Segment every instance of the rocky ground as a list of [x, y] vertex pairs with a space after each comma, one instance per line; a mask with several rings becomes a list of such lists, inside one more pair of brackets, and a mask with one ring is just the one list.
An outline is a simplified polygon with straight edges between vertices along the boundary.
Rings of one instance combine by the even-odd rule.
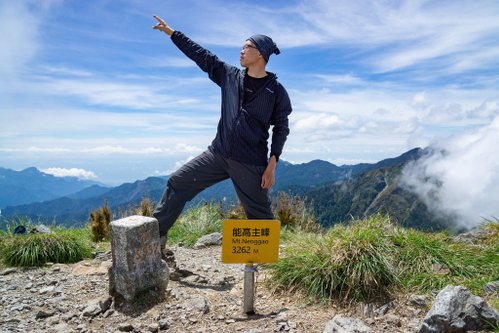
[[264, 281], [269, 278], [263, 269], [258, 273], [255, 304], [256, 314], [249, 316], [242, 313], [243, 287], [243, 265], [226, 265], [220, 263], [221, 249], [218, 245], [202, 249], [173, 248], [180, 269], [194, 273], [177, 281], [170, 281], [165, 296], [152, 292], [132, 304], [119, 303], [109, 297], [107, 270], [111, 263], [109, 253], [98, 254], [94, 260], [86, 260], [72, 265], [54, 264], [40, 268], [20, 269], [4, 269], [0, 274], [0, 332], [174, 332], [244, 332], [248, 333], [267, 332], [323, 332], [328, 321], [338, 314], [359, 319], [374, 332], [415, 332], [420, 327], [423, 317], [431, 305], [431, 301], [422, 296], [412, 295], [398, 299], [383, 307], [371, 306], [361, 306], [354, 309], [347, 309], [332, 305], [308, 304], [300, 296], [284, 292], [278, 293], [266, 288]]

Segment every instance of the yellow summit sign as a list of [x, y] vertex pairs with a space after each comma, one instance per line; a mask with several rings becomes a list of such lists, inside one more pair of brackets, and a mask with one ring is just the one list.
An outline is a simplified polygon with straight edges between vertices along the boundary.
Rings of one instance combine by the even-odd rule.
[[223, 226], [222, 249], [222, 263], [272, 263], [277, 262], [278, 258], [280, 233], [280, 221], [276, 220], [224, 220]]

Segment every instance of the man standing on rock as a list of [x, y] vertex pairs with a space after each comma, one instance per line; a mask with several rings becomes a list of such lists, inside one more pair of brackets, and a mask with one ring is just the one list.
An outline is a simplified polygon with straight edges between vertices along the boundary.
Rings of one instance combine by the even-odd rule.
[[[288, 117], [292, 110], [290, 100], [284, 87], [278, 82], [275, 74], [266, 71], [266, 65], [271, 54], [280, 54], [279, 49], [270, 37], [263, 35], [255, 35], [247, 39], [240, 51], [240, 64], [244, 69], [227, 64], [179, 31], [174, 30], [161, 18], [153, 16], [158, 22], [153, 28], [166, 33], [180, 50], [200, 67], [221, 89], [222, 96], [221, 115], [215, 138], [207, 150], [170, 175], [162, 197], [153, 214], [159, 223], [161, 246], [164, 251], [167, 232], [173, 225], [187, 202], [204, 189], [226, 179], [231, 178], [248, 219], [274, 219], [268, 191], [274, 184], [274, 171], [289, 132]], [[268, 147], [269, 129], [273, 124], [270, 160], [268, 156]]]

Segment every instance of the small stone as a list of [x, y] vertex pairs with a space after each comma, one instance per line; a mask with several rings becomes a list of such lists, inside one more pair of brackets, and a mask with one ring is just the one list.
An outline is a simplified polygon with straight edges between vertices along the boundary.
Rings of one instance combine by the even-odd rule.
[[114, 310], [112, 309], [110, 309], [107, 311], [102, 315], [104, 318], [108, 318], [110, 316], [114, 314]]
[[98, 301], [92, 301], [88, 303], [87, 304], [87, 305], [83, 311], [83, 313], [82, 313], [84, 317], [92, 317], [98, 315], [102, 311]]
[[193, 298], [187, 301], [186, 302], [185, 306], [188, 308], [195, 309], [200, 312], [206, 315], [209, 311], [209, 306], [207, 300], [203, 298], [199, 297], [197, 298]]
[[110, 307], [112, 303], [112, 297], [108, 296], [103, 296], [105, 297], [101, 297], [98, 301], [99, 306], [101, 310], [101, 312], [103, 312], [107, 311]]
[[367, 318], [364, 320], [367, 325], [373, 325], [377, 322], [372, 318]]
[[403, 326], [400, 318], [401, 317], [391, 314], [386, 317], [386, 322], [392, 326], [399, 327]]
[[288, 322], [282, 322], [278, 323], [277, 327], [277, 331], [289, 331], [290, 329], [287, 323]]
[[31, 233], [37, 233], [50, 234], [51, 232], [50, 228], [44, 225], [45, 224], [41, 224], [34, 227], [33, 228], [30, 232]]
[[286, 322], [288, 321], [288, 317], [287, 312], [280, 312], [275, 319], [276, 319], [276, 323]]
[[55, 313], [55, 311], [51, 310], [39, 309], [36, 314], [36, 319], [41, 319], [50, 317], [54, 315]]
[[221, 245], [222, 241], [222, 234], [218, 232], [216, 232], [211, 234], [202, 236], [203, 237], [199, 238], [194, 246], [195, 249], [199, 249], [212, 245]]
[[499, 281], [494, 281], [487, 283], [483, 288], [484, 291], [488, 294], [494, 294], [499, 292]]
[[389, 310], [390, 309], [394, 307], [394, 302], [392, 301], [380, 307], [375, 310], [374, 309], [374, 313], [376, 317], [380, 317], [386, 314]]
[[58, 333], [64, 333], [73, 332], [73, 331], [70, 327], [70, 326], [65, 323], [57, 323], [52, 329], [53, 332]]
[[30, 308], [29, 306], [24, 304], [19, 304], [21, 305], [18, 305], [11, 307], [11, 311], [18, 311], [20, 312], [24, 310], [29, 310]]
[[134, 330], [134, 326], [128, 323], [122, 323], [118, 325], [118, 330], [122, 332], [130, 332]]
[[423, 295], [414, 295], [414, 294], [409, 296], [409, 303], [414, 306], [416, 306], [422, 308], [426, 307], [427, 303], [427, 300], [425, 296]]
[[201, 276], [195, 275], [191, 275], [182, 279], [183, 282], [187, 283], [196, 284], [194, 283], [199, 283], [200, 277]]
[[60, 322], [60, 318], [56, 316], [55, 317], [54, 316], [50, 318], [49, 318], [47, 322], [49, 322], [47, 323], [51, 325], [55, 325], [58, 324]]
[[159, 320], [158, 325], [159, 323], [159, 329], [161, 330], [165, 330], [169, 329], [169, 325], [168, 320], [164, 319], [160, 319], [162, 320]]
[[347, 332], [364, 333], [372, 332], [372, 329], [369, 327], [361, 320], [349, 317], [345, 317], [341, 315], [336, 315], [333, 319], [328, 322], [327, 323], [323, 333], [343, 332]]
[[77, 326], [77, 330], [81, 332], [86, 332], [87, 330], [86, 326], [85, 324], [81, 324]]
[[440, 275], [448, 275], [452, 272], [448, 268], [438, 263], [433, 263], [431, 267], [433, 272]]
[[148, 332], [152, 332], [153, 333], [158, 332], [159, 328], [159, 324], [150, 324], [148, 325], [147, 325], [146, 329]]
[[54, 291], [55, 287], [55, 286], [51, 285], [53, 286], [50, 286], [43, 288], [39, 290], [39, 294], [43, 295], [44, 294]]
[[64, 315], [64, 319], [65, 321], [69, 321], [73, 318], [77, 317], [78, 315], [73, 312], [69, 312]]
[[0, 276], [1, 274], [2, 276], [10, 274], [18, 272], [17, 271], [17, 269], [13, 268], [7, 268], [0, 272]]

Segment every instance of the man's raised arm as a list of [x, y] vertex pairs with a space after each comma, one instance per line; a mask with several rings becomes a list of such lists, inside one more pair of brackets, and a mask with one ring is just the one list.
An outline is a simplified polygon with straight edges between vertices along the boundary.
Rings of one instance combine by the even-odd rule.
[[233, 67], [220, 60], [218, 57], [180, 32], [173, 29], [162, 19], [156, 16], [153, 17], [159, 22], [152, 28], [164, 32], [171, 37], [174, 44], [188, 57], [195, 62], [204, 72], [208, 73], [209, 78], [218, 85], [221, 86], [228, 70]]

